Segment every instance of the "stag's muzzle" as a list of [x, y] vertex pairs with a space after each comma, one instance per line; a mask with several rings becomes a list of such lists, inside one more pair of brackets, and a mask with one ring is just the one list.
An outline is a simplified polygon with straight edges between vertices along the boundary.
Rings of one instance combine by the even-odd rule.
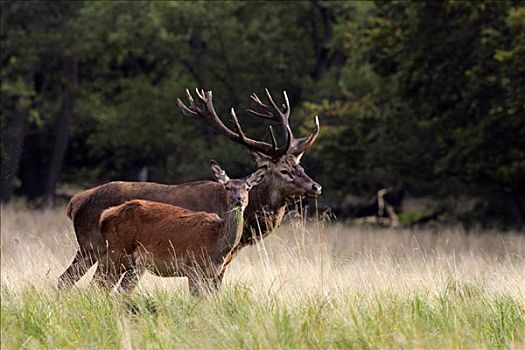
[[319, 196], [322, 192], [322, 186], [316, 183], [315, 182], [312, 186], [311, 190], [308, 192], [308, 196], [311, 197], [315, 197]]

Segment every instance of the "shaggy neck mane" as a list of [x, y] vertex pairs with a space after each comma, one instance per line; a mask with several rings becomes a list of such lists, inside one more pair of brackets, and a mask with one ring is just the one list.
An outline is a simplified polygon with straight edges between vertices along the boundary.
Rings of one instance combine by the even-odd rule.
[[270, 176], [266, 176], [261, 183], [253, 188], [250, 192], [249, 203], [244, 216], [247, 224], [251, 229], [242, 236], [240, 247], [255, 243], [254, 237], [257, 239], [264, 237], [273, 231], [281, 222], [285, 212], [286, 204], [286, 198], [271, 185], [272, 181]]

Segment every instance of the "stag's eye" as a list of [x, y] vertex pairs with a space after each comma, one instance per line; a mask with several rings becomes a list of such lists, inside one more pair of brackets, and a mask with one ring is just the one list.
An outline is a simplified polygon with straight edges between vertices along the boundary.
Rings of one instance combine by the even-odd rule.
[[280, 173], [285, 176], [288, 176], [289, 178], [293, 178], [292, 174], [289, 171], [285, 170], [281, 170]]

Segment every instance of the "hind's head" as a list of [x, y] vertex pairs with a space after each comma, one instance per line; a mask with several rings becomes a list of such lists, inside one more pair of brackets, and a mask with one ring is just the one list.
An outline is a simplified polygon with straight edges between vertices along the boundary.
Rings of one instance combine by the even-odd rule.
[[227, 204], [229, 208], [241, 207], [244, 209], [248, 204], [249, 196], [249, 192], [253, 186], [255, 186], [262, 181], [267, 171], [266, 167], [259, 168], [251, 174], [243, 178], [237, 179], [230, 179], [225, 170], [215, 161], [213, 160], [209, 162], [211, 170], [216, 181], [223, 185], [226, 191], [227, 197]]

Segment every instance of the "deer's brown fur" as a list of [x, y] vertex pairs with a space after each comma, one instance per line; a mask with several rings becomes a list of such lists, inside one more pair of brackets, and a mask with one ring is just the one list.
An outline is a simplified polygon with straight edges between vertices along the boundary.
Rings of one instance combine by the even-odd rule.
[[114, 285], [122, 273], [128, 273], [122, 290], [132, 289], [142, 273], [146, 269], [160, 276], [170, 277], [181, 276], [189, 277], [191, 291], [196, 293], [196, 283], [203, 279], [215, 279], [223, 274], [225, 266], [231, 261], [234, 248], [239, 244], [243, 228], [243, 211], [249, 202], [248, 195], [251, 188], [262, 180], [266, 172], [266, 168], [260, 168], [246, 178], [230, 180], [226, 173], [216, 162], [212, 161], [211, 165], [214, 175], [226, 192], [227, 211], [220, 216], [215, 213], [193, 211], [168, 204], [142, 200], [132, 200], [105, 210], [101, 215], [99, 225], [102, 236], [107, 243], [106, 257], [100, 261], [100, 266], [95, 279], [110, 287]]
[[196, 284], [199, 278], [212, 278], [222, 273], [224, 268], [224, 261], [230, 261], [230, 251], [223, 258], [218, 251], [219, 241], [224, 236], [225, 222], [216, 213], [196, 212], [167, 204], [141, 200], [132, 200], [118, 206], [110, 208], [104, 211], [100, 220], [100, 229], [108, 243], [107, 257], [102, 262], [103, 275], [111, 287], [124, 272], [138, 274], [137, 279], [145, 269], [163, 277], [185, 276], [190, 278], [190, 287], [192, 291], [196, 291]]
[[66, 271], [60, 276], [59, 287], [65, 287], [77, 280], [106, 252], [106, 243], [99, 229], [99, 219], [104, 210], [134, 199], [142, 199], [182, 206], [190, 210], [210, 212], [221, 214], [226, 211], [226, 194], [223, 186], [213, 181], [200, 181], [177, 185], [168, 185], [145, 182], [128, 182], [114, 181], [82, 192], [73, 197], [68, 207], [74, 227], [79, 248], [72, 262]]
[[[142, 200], [132, 200], [118, 206], [107, 209], [101, 214], [100, 227], [104, 237], [110, 244], [108, 254], [112, 254], [112, 250], [142, 255], [148, 253], [160, 261], [167, 261], [174, 255], [182, 258], [181, 265], [191, 265], [196, 262], [203, 263], [207, 257], [215, 252], [218, 240], [224, 232], [224, 220], [214, 213], [196, 212], [172, 205]], [[162, 276], [166, 270], [162, 267], [157, 272]], [[195, 257], [195, 262], [190, 258]]]
[[68, 218], [72, 220], [75, 216], [77, 209], [81, 207], [84, 202], [89, 199], [92, 194], [96, 189], [97, 188], [93, 188], [81, 192], [72, 197], [70, 201], [67, 206], [66, 210]]
[[[247, 147], [255, 157], [258, 167], [265, 166], [269, 169], [262, 183], [250, 192], [250, 203], [245, 211], [245, 226], [240, 244], [237, 249], [252, 243], [272, 232], [280, 223], [284, 215], [287, 203], [295, 198], [305, 196], [318, 196], [321, 192], [321, 186], [311, 179], [299, 164], [302, 153], [314, 143], [319, 131], [319, 123], [316, 117], [316, 129], [306, 138], [294, 138], [288, 122], [290, 107], [285, 93], [285, 112], [279, 109], [267, 90], [269, 104], [264, 104], [254, 93], [251, 98], [262, 108], [262, 114], [249, 110], [254, 116], [278, 122], [286, 132], [286, 147], [278, 149], [273, 138], [273, 145], [247, 138], [242, 131], [237, 119], [232, 109], [232, 118], [237, 127], [233, 132], [220, 121], [213, 108], [211, 92], [198, 92], [200, 106], [188, 92], [189, 108], [179, 101], [179, 105], [185, 115], [202, 119], [226, 137]], [[225, 212], [226, 202], [224, 189], [219, 184], [209, 181], [198, 181], [177, 185], [164, 185], [146, 182], [111, 182], [80, 193], [72, 199], [68, 208], [68, 214], [73, 221], [79, 249], [72, 263], [59, 279], [59, 286], [63, 287], [75, 282], [105, 253], [105, 243], [98, 226], [100, 215], [106, 209], [133, 199], [142, 199], [180, 206], [187, 209], [215, 213], [221, 216]]]

